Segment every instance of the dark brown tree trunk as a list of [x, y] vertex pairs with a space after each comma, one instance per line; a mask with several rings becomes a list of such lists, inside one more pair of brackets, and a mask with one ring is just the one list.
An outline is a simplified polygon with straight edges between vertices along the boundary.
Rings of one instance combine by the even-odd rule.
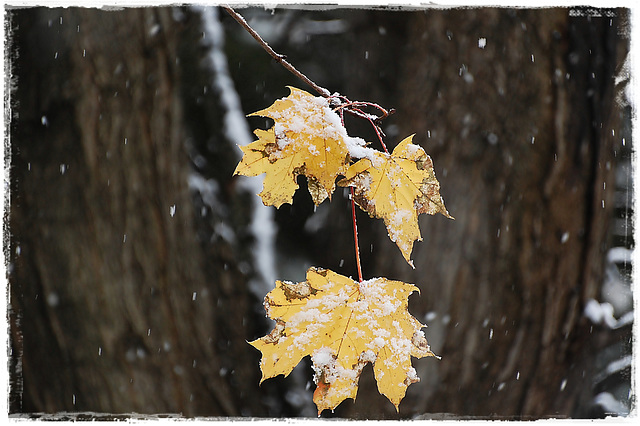
[[[113, 12], [73, 9], [12, 11], [12, 48], [17, 86], [11, 127], [10, 296], [12, 351], [11, 412], [103, 411], [205, 415], [267, 415], [282, 411], [294, 378], [273, 378], [259, 386], [259, 354], [245, 343], [269, 330], [255, 318], [264, 314], [247, 289], [246, 246], [250, 199], [236, 193], [231, 175], [236, 161], [229, 146], [210, 136], [220, 125], [222, 112], [204, 109], [214, 91], [199, 69], [201, 28], [186, 11], [146, 8]], [[440, 359], [413, 360], [422, 382], [411, 385], [397, 415], [392, 404], [378, 393], [370, 367], [363, 372], [356, 402], [340, 404], [334, 415], [361, 418], [452, 416], [533, 417], [584, 415], [594, 372], [593, 354], [606, 338], [581, 315], [587, 300], [599, 298], [614, 186], [613, 176], [624, 133], [612, 78], [626, 54], [625, 11], [615, 10], [616, 18], [571, 18], [567, 9], [512, 10], [486, 8], [391, 13], [378, 11], [334, 11], [329, 15], [346, 23], [347, 33], [335, 35], [307, 35], [308, 42], [275, 47], [315, 81], [352, 99], [374, 101], [398, 111], [385, 121], [388, 148], [411, 133], [432, 157], [445, 201], [455, 222], [440, 216], [419, 218], [424, 241], [415, 244], [413, 271], [387, 237], [383, 222], [357, 213], [365, 278], [381, 276], [417, 284], [422, 292], [410, 299], [410, 312], [427, 325], [426, 336]], [[288, 256], [355, 277], [349, 204], [337, 194], [331, 204], [317, 207], [332, 209], [319, 232], [305, 227], [316, 213], [305, 191], [298, 191], [294, 204], [278, 210], [281, 271], [297, 270]], [[244, 46], [242, 30], [229, 17], [227, 30], [236, 32], [228, 51], [246, 112], [262, 109], [286, 92], [286, 83], [306, 89], [260, 50]], [[186, 183], [190, 168], [184, 140], [210, 154], [204, 173], [220, 182], [221, 200], [233, 213], [204, 222]], [[210, 231], [222, 219], [239, 232], [236, 246]], [[349, 133], [375, 140], [367, 124], [347, 122]], [[328, 19], [326, 12], [296, 11], [294, 17]], [[282, 275], [278, 279], [295, 280], [302, 277]], [[301, 374], [311, 380], [310, 368]]]
[[[245, 318], [253, 312], [244, 274], [238, 270], [238, 260], [230, 245], [221, 240], [206, 252], [197, 237], [197, 223], [187, 179], [191, 168], [185, 148], [186, 129], [183, 110], [179, 45], [185, 29], [170, 9], [145, 8], [111, 12], [94, 9], [30, 9], [11, 12], [12, 50], [16, 86], [11, 141], [11, 327], [13, 355], [21, 361], [14, 364], [11, 412], [93, 411], [111, 413], [181, 413], [185, 415], [216, 415], [265, 414], [257, 386], [259, 377], [258, 358], [245, 341], [253, 335]], [[198, 45], [200, 33], [194, 20], [189, 44]]]
[[[388, 239], [382, 226], [376, 226], [371, 276], [384, 276], [418, 284], [422, 293], [412, 298], [412, 312], [429, 325], [425, 334], [442, 360], [427, 359], [414, 361], [422, 381], [410, 387], [400, 413], [450, 413], [456, 416], [541, 417], [575, 415], [576, 404], [591, 396], [595, 340], [590, 323], [582, 315], [586, 301], [598, 298], [603, 278], [603, 263], [612, 208], [616, 157], [622, 146], [621, 108], [614, 102], [614, 76], [625, 56], [624, 11], [616, 11], [617, 18], [570, 18], [567, 9], [528, 10], [463, 9], [415, 14], [410, 22], [409, 43], [402, 69], [397, 119], [402, 137], [412, 134], [433, 158], [445, 202], [455, 221], [440, 217], [420, 217], [423, 241], [414, 245], [415, 270], [411, 270]], [[393, 416], [393, 408], [376, 395], [373, 381], [361, 389], [355, 405], [343, 414], [362, 416]]]

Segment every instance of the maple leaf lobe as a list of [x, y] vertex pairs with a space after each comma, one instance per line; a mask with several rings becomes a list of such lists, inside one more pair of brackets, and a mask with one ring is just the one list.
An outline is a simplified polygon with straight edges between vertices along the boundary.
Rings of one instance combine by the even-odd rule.
[[234, 175], [255, 176], [266, 173], [263, 185], [263, 190], [259, 195], [265, 205], [279, 207], [283, 204], [292, 202], [293, 196], [298, 187], [296, 169], [283, 158], [278, 158], [278, 150], [273, 129], [265, 130], [258, 129], [253, 133], [260, 139], [240, 148], [243, 153], [243, 158], [234, 171]]

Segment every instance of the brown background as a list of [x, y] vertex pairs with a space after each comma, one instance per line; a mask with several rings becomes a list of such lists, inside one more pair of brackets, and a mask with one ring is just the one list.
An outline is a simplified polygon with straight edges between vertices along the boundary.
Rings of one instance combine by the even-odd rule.
[[[410, 312], [428, 326], [426, 335], [441, 361], [432, 358], [413, 361], [422, 381], [410, 387], [399, 413], [377, 392], [370, 368], [364, 370], [356, 403], [343, 402], [333, 415], [358, 418], [500, 418], [591, 417], [603, 414], [592, 399], [605, 388], [598, 376], [606, 362], [630, 354], [630, 326], [615, 331], [593, 324], [582, 315], [589, 299], [602, 300], [607, 250], [614, 246], [632, 247], [630, 232], [616, 234], [611, 224], [632, 214], [628, 204], [616, 202], [616, 176], [628, 163], [630, 142], [629, 111], [619, 101], [625, 86], [613, 86], [628, 51], [627, 11], [620, 9], [596, 16], [572, 16], [568, 9], [483, 9], [436, 10], [241, 10], [272, 45], [318, 84], [357, 100], [373, 101], [398, 111], [384, 122], [389, 148], [411, 133], [432, 157], [445, 202], [455, 222], [440, 216], [419, 218], [424, 240], [414, 248], [415, 270], [410, 269], [386, 234], [383, 224], [357, 213], [365, 278], [383, 276], [417, 284], [422, 294], [410, 297]], [[253, 262], [250, 223], [252, 198], [231, 175], [239, 157], [235, 142], [224, 138], [222, 119], [225, 110], [205, 60], [207, 52], [198, 10], [183, 8], [93, 9], [18, 9], [9, 11], [9, 54], [13, 86], [10, 131], [11, 208], [8, 216], [11, 355], [10, 413], [172, 413], [188, 416], [313, 416], [311, 373], [307, 360], [289, 377], [271, 379], [259, 386], [259, 353], [245, 343], [269, 331], [259, 297], [249, 286], [259, 275]], [[316, 210], [304, 190], [275, 213], [278, 279], [300, 280], [307, 265], [323, 266], [345, 275], [355, 275], [349, 204], [340, 194]], [[268, 57], [224, 11], [227, 61], [246, 114], [264, 108], [287, 93], [286, 84], [308, 89]], [[217, 183], [215, 209], [189, 188], [188, 177], [194, 174]], [[363, 123], [348, 121], [349, 134], [375, 140], [371, 130]], [[627, 367], [610, 387], [630, 384]], [[264, 119], [251, 118], [250, 127], [265, 127]], [[221, 224], [234, 233], [231, 239], [218, 231]]]

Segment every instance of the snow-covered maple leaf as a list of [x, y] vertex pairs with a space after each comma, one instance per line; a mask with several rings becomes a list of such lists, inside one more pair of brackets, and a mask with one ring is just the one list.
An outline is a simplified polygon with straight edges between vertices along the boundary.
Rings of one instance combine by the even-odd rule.
[[265, 205], [273, 205], [277, 207], [284, 203], [292, 203], [293, 195], [298, 187], [296, 180], [298, 175], [306, 176], [309, 183], [309, 190], [316, 206], [334, 193], [336, 178], [345, 172], [349, 164], [348, 143], [353, 144], [353, 138], [349, 137], [338, 115], [330, 108], [328, 99], [314, 96], [300, 89], [289, 87], [291, 92], [289, 96], [275, 101], [270, 107], [249, 115], [267, 117], [274, 120], [274, 125], [267, 131], [256, 131], [258, 140], [242, 148], [244, 155], [234, 174], [254, 176], [266, 173], [263, 190], [260, 194]]
[[364, 158], [349, 167], [344, 179], [338, 183], [343, 186], [353, 186], [355, 193], [355, 202], [371, 216], [384, 219], [389, 237], [398, 246], [407, 262], [413, 267], [411, 255], [415, 240], [422, 240], [418, 224], [418, 214], [423, 213], [432, 214], [440, 213], [449, 218], [452, 218], [445, 207], [444, 202], [439, 192], [439, 183], [436, 179], [431, 158], [426, 154], [422, 147], [411, 143], [413, 135], [398, 144], [391, 154], [376, 152], [369, 158]]
[[329, 270], [311, 267], [307, 272], [307, 280], [300, 283], [277, 281], [276, 288], [266, 295], [264, 304], [268, 316], [277, 322], [270, 334], [249, 343], [262, 352], [261, 367], [263, 380], [280, 375], [288, 375], [304, 356], [311, 355], [317, 386], [313, 399], [320, 413], [325, 409], [333, 409], [347, 398], [356, 399], [359, 377], [366, 363], [372, 363], [379, 392], [387, 397], [397, 409], [409, 385], [419, 380], [411, 362], [411, 356], [418, 357], [435, 356], [430, 350], [422, 329], [423, 325], [408, 313], [408, 296], [419, 289], [411, 284], [379, 278], [358, 282]]

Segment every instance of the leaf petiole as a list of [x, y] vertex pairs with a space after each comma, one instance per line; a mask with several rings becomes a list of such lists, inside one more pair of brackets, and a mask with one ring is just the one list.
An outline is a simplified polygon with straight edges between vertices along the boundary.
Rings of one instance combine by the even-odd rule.
[[355, 207], [354, 188], [350, 186], [350, 198], [351, 202], [352, 218], [354, 237], [355, 252], [356, 258], [356, 263], [358, 275], [359, 282], [363, 281], [362, 269], [360, 259], [359, 246], [357, 228], [356, 211]]

